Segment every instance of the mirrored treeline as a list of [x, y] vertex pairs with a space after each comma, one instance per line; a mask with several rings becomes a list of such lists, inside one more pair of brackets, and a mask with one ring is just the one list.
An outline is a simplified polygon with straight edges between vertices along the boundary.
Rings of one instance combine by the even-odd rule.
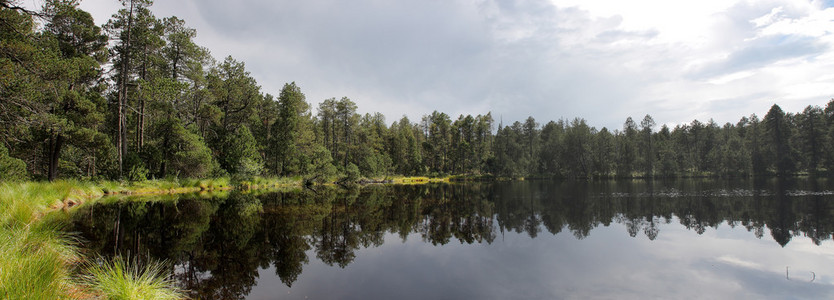
[[492, 243], [508, 232], [524, 234], [534, 239], [543, 235], [569, 234], [580, 240], [589, 237], [597, 227], [620, 223], [631, 237], [645, 236], [652, 241], [663, 234], [662, 225], [676, 222], [699, 234], [723, 225], [745, 230], [758, 239], [769, 234], [782, 248], [798, 235], [808, 237], [817, 245], [832, 238], [834, 231], [834, 191], [829, 180], [821, 179], [797, 180], [739, 181], [693, 179], [668, 181], [599, 181], [595, 182], [525, 181], [485, 183], [409, 185], [374, 185], [349, 190], [323, 187], [285, 192], [255, 191], [234, 191], [215, 194], [192, 194], [145, 201], [110, 199], [82, 207], [73, 214], [72, 231], [78, 231], [88, 252], [105, 256], [130, 255], [139, 259], [165, 260], [170, 262], [177, 280], [197, 298], [238, 298], [247, 295], [256, 283], [259, 268], [274, 267], [276, 275], [290, 288], [312, 259], [344, 269], [356, 259], [358, 249], [383, 246], [387, 234], [394, 234], [404, 241], [415, 236], [437, 247], [451, 243]]

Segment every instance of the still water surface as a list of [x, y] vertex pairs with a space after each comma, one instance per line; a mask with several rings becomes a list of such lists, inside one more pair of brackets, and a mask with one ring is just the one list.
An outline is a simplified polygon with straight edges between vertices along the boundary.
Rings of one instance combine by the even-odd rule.
[[261, 191], [179, 196], [159, 201], [127, 201], [112, 198], [79, 208], [73, 216], [73, 231], [79, 232], [90, 254], [109, 256], [118, 254], [169, 261], [177, 281], [197, 299], [613, 299], [680, 298], [811, 299], [834, 298], [834, 183], [827, 180], [763, 181], [679, 180], [675, 181], [625, 181], [579, 182], [535, 181], [397, 186], [372, 186], [350, 190], [332, 188], [287, 192]]

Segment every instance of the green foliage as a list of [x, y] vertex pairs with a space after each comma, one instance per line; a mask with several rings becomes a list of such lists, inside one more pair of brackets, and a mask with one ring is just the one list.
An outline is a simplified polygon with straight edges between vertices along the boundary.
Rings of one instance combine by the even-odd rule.
[[322, 183], [327, 181], [337, 173], [336, 167], [332, 163], [332, 159], [329, 151], [324, 146], [316, 145], [313, 150], [313, 153], [310, 165], [312, 166], [311, 177], [314, 182]]
[[131, 166], [131, 167], [127, 174], [127, 179], [133, 181], [143, 181], [148, 179], [148, 177], [149, 171], [144, 166], [140, 164], [138, 164]]
[[188, 178], [204, 178], [212, 174], [215, 170], [219, 169], [219, 165], [212, 156], [209, 148], [205, 145], [200, 137], [179, 125], [175, 125], [172, 129], [173, 145], [176, 145], [170, 159], [171, 169], [180, 176]]
[[391, 159], [395, 169], [398, 174], [412, 175], [421, 173], [423, 165], [420, 143], [417, 137], [422, 137], [422, 133], [416, 124], [412, 124], [405, 115], [399, 122], [394, 122], [390, 127], [387, 147], [388, 151], [388, 155]]
[[[492, 115], [459, 115], [456, 119], [436, 110], [414, 124], [406, 116], [388, 125], [382, 113], [359, 114], [357, 104], [348, 97], [324, 99], [313, 113], [301, 88], [293, 82], [285, 84], [277, 98], [263, 92], [243, 63], [230, 56], [216, 62], [207, 50], [194, 42], [197, 32], [176, 16], [159, 20], [149, 8], [153, 1], [139, 0], [123, 1], [124, 7], [105, 24], [103, 33], [89, 13], [79, 9], [76, 1], [49, 0], [44, 4], [44, 26], [37, 27], [31, 15], [15, 9], [0, 8], [0, 125], [0, 171], [12, 178], [112, 178], [142, 180], [147, 178], [233, 176], [238, 180], [260, 175], [293, 176], [323, 180], [357, 166], [360, 176], [452, 174], [581, 178], [598, 177], [752, 176], [774, 174], [785, 176], [798, 173], [821, 174], [834, 171], [834, 100], [824, 109], [813, 105], [798, 113], [785, 113], [775, 104], [761, 122], [754, 116], [721, 126], [712, 120], [656, 129], [655, 119], [648, 114], [638, 123], [629, 116], [621, 130], [596, 129], [581, 118], [538, 123], [532, 116], [494, 129]], [[102, 65], [112, 66], [109, 80], [104, 80]]]
[[267, 157], [267, 165], [270, 173], [278, 175], [293, 175], [302, 174], [309, 169], [310, 158], [314, 136], [309, 104], [306, 101], [304, 95], [295, 83], [291, 83], [284, 86], [278, 98], [277, 109], [278, 113], [277, 118], [271, 128], [271, 135], [267, 140], [268, 145], [266, 153]]
[[349, 163], [347, 167], [345, 168], [344, 172], [344, 176], [341, 180], [341, 182], [350, 183], [354, 183], [358, 181], [361, 177], [361, 174], [358, 167], [352, 163]]
[[28, 177], [28, 173], [26, 169], [26, 165], [24, 161], [9, 156], [9, 151], [0, 143], [0, 177], [7, 181], [13, 181], [26, 180]]
[[344, 168], [350, 163], [358, 164], [356, 152], [359, 146], [357, 142], [358, 125], [360, 117], [356, 112], [357, 107], [355, 103], [345, 96], [338, 101], [333, 98], [327, 99], [320, 103], [318, 110], [318, 127], [322, 134], [320, 141], [330, 152], [336, 166]]
[[222, 162], [227, 170], [236, 176], [243, 178], [247, 178], [260, 175], [263, 169], [260, 153], [255, 139], [247, 127], [243, 126], [237, 129], [233, 135], [228, 136], [226, 141], [227, 153]]
[[576, 118], [572, 121], [565, 133], [564, 140], [565, 147], [562, 158], [563, 164], [566, 171], [566, 176], [574, 178], [584, 178], [588, 177], [592, 174], [593, 170], [591, 150], [592, 140], [592, 133], [590, 128], [585, 122], [585, 120]]
[[826, 119], [823, 111], [819, 106], [809, 106], [804, 109], [802, 113], [796, 116], [798, 133], [795, 143], [799, 151], [804, 154], [798, 157], [802, 168], [807, 170], [812, 173], [818, 173], [821, 169], [824, 162], [825, 151], [826, 146], [829, 142], [827, 134]]
[[793, 148], [790, 142], [791, 130], [786, 116], [779, 106], [774, 104], [765, 116], [763, 120], [768, 147], [766, 148], [768, 160], [771, 164], [771, 168], [775, 170], [776, 174], [780, 176], [784, 176], [789, 174], [794, 171], [795, 164]]

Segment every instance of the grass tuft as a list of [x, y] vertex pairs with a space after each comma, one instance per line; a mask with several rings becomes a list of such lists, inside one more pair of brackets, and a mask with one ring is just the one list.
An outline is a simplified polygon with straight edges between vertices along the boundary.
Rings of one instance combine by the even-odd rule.
[[165, 277], [164, 263], [151, 262], [142, 267], [135, 261], [127, 261], [121, 257], [117, 257], [111, 260], [100, 259], [89, 266], [83, 279], [84, 285], [95, 294], [107, 299], [183, 299], [184, 295], [172, 280]]
[[71, 298], [73, 291], [70, 278], [70, 266], [81, 259], [72, 237], [49, 226], [41, 226], [20, 226], [14, 227], [4, 226], [0, 227], [0, 298], [7, 299], [50, 299]]

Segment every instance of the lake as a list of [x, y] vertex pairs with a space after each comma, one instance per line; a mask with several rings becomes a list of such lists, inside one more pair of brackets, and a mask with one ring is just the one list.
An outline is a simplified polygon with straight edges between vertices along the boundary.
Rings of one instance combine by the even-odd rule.
[[175, 279], [197, 299], [630, 299], [657, 298], [700, 299], [706, 298], [805, 299], [834, 298], [834, 182], [825, 179], [749, 180], [690, 179], [667, 181], [528, 181], [410, 185], [374, 185], [352, 189], [320, 187], [295, 191], [244, 191], [141, 198], [108, 198], [75, 210], [69, 230], [77, 232], [88, 256], [129, 255], [140, 262], [149, 259], [167, 261]]

